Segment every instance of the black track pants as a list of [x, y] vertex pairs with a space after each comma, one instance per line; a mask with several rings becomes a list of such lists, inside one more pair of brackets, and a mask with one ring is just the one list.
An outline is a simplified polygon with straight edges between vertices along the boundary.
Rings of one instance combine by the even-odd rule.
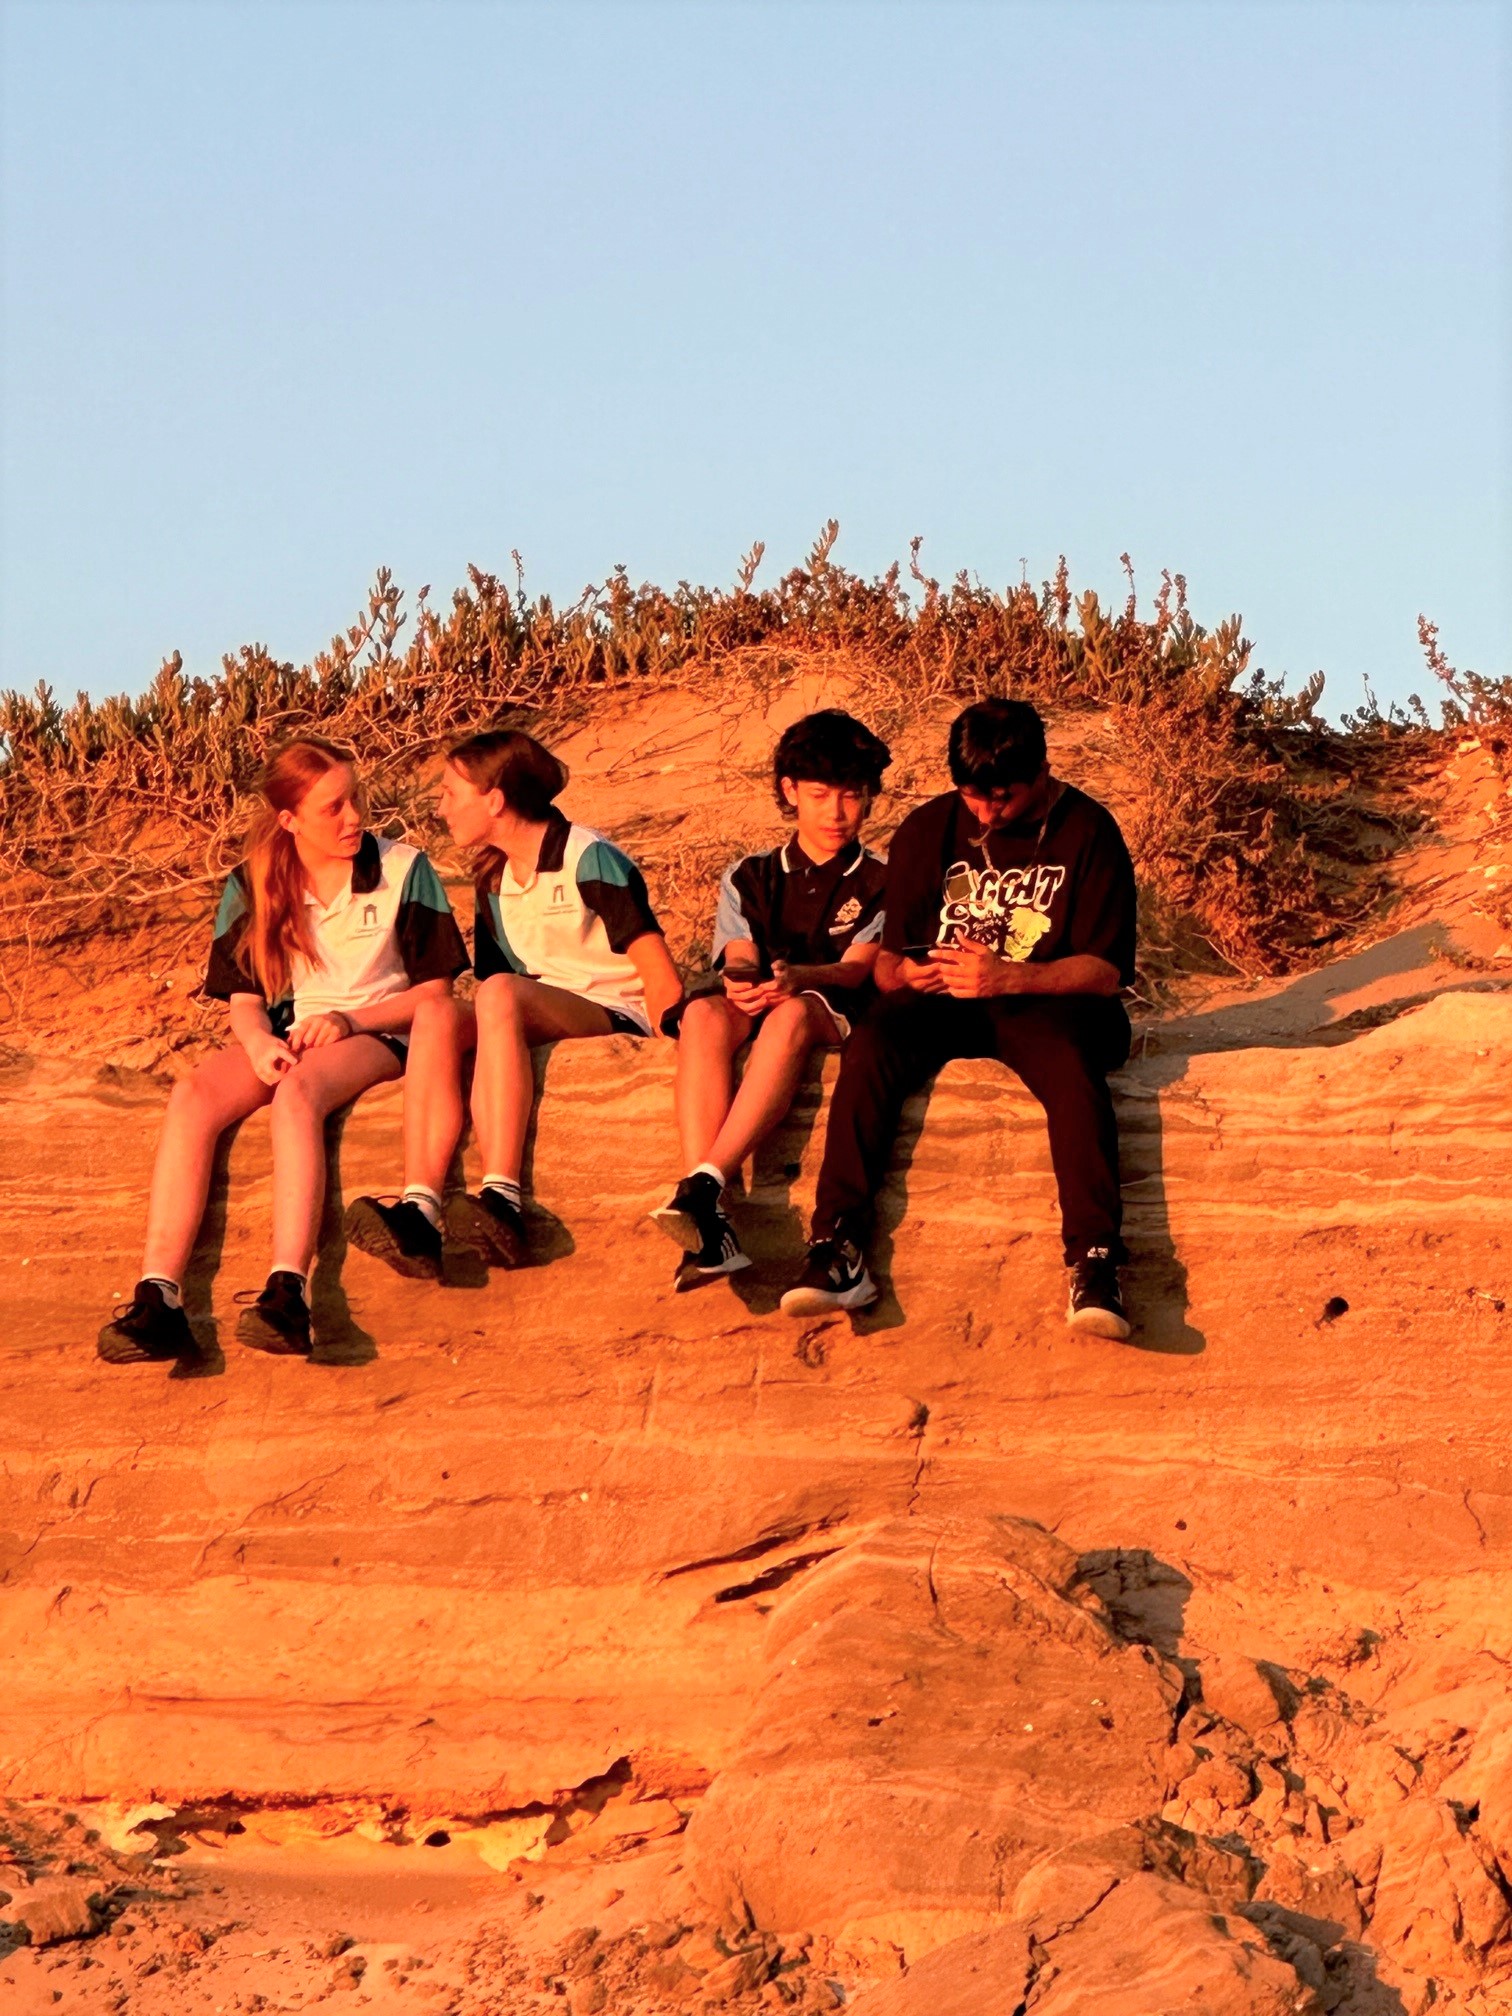
[[813, 1224], [815, 1238], [829, 1237], [841, 1228], [860, 1241], [869, 1230], [874, 1198], [885, 1180], [903, 1103], [950, 1059], [993, 1057], [1012, 1069], [1045, 1108], [1068, 1266], [1100, 1247], [1123, 1259], [1117, 1133], [1107, 1074], [1126, 1062], [1130, 1041], [1129, 1021], [1121, 1003], [1094, 996], [1020, 997], [971, 1002], [904, 991], [884, 996], [847, 1043], [830, 1112]]

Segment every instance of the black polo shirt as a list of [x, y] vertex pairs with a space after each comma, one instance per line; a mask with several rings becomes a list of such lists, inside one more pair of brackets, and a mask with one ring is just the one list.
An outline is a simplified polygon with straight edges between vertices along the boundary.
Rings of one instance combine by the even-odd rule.
[[[794, 835], [783, 847], [742, 857], [727, 870], [722, 880], [713, 939], [713, 964], [719, 969], [731, 941], [751, 941], [766, 973], [774, 961], [815, 966], [838, 963], [849, 947], [879, 942], [882, 936], [886, 864], [855, 840], [823, 865], [810, 860]], [[833, 1006], [854, 1010], [858, 998], [852, 989], [821, 990]]]

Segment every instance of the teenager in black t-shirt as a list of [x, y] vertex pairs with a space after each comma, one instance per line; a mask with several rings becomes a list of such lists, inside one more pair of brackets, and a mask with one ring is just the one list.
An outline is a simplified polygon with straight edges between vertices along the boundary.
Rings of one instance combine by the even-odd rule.
[[793, 1316], [867, 1306], [878, 1294], [861, 1258], [876, 1193], [884, 1180], [903, 1101], [953, 1057], [996, 1057], [1016, 1072], [1045, 1108], [1061, 1205], [1064, 1252], [1071, 1275], [1068, 1321], [1079, 1329], [1120, 1340], [1130, 1334], [1116, 1270], [1123, 1260], [1116, 1127], [1106, 1075], [1127, 1060], [1131, 1029], [1118, 994], [1133, 981], [1137, 901], [1132, 866], [1117, 824], [1103, 806], [1049, 774], [1042, 721], [1028, 702], [989, 698], [964, 710], [950, 729], [952, 792], [922, 805], [900, 827], [890, 848], [883, 943], [875, 974], [883, 999], [846, 1051], [828, 1123], [807, 1268], [781, 1305]]
[[[676, 1107], [687, 1173], [653, 1221], [684, 1249], [674, 1284], [681, 1292], [749, 1265], [723, 1204], [724, 1187], [757, 1143], [786, 1114], [810, 1050], [844, 1044], [862, 1004], [874, 994], [869, 980], [881, 935], [885, 865], [861, 845], [860, 832], [891, 755], [884, 743], [848, 713], [830, 708], [804, 717], [783, 732], [773, 756], [773, 780], [778, 806], [797, 823], [785, 846], [741, 857], [723, 877], [715, 923], [711, 980], [681, 1011]], [[744, 1073], [736, 1087], [735, 1060], [748, 1047]]]

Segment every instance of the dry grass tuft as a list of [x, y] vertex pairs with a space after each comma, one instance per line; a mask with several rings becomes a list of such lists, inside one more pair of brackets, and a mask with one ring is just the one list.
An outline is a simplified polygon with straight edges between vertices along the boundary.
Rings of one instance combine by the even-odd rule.
[[[1380, 908], [1382, 827], [1370, 780], [1411, 742], [1434, 737], [1426, 716], [1368, 713], [1337, 732], [1316, 716], [1321, 674], [1292, 696], [1250, 669], [1251, 647], [1236, 615], [1208, 630], [1191, 616], [1182, 576], [1164, 575], [1149, 617], [1138, 614], [1131, 568], [1124, 606], [1105, 610], [1091, 591], [1073, 598], [1064, 561], [1037, 593], [1026, 583], [997, 592], [960, 573], [946, 586], [922, 570], [914, 541], [906, 586], [899, 565], [868, 581], [835, 564], [832, 521], [802, 565], [758, 592], [759, 545], [745, 558], [733, 589], [633, 587], [622, 568], [564, 609], [526, 596], [517, 554], [514, 585], [474, 567], [443, 615], [421, 590], [411, 636], [400, 589], [381, 569], [361, 617], [309, 665], [295, 668], [254, 643], [226, 656], [216, 679], [187, 679], [174, 653], [143, 696], [60, 706], [49, 688], [0, 701], [0, 943], [36, 947], [148, 925], [197, 929], [240, 842], [248, 789], [271, 744], [307, 728], [355, 746], [370, 780], [375, 825], [426, 836], [426, 764], [450, 737], [487, 721], [518, 720], [550, 738], [620, 693], [743, 681], [760, 693], [816, 657], [848, 668], [854, 705], [891, 741], [950, 704], [1001, 691], [1029, 697], [1056, 711], [1102, 712], [1135, 790], [1126, 823], [1142, 884], [1147, 967], [1152, 971], [1218, 960], [1245, 972], [1277, 972], [1304, 962]], [[714, 842], [666, 854], [657, 898], [688, 944], [705, 931], [719, 860]], [[1512, 710], [1506, 683], [1453, 672], [1424, 625], [1429, 664], [1448, 686], [1453, 726], [1480, 725], [1506, 741]]]

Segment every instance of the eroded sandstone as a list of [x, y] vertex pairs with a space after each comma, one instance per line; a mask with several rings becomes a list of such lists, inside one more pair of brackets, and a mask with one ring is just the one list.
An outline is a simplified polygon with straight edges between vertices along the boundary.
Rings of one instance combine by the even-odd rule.
[[[742, 1219], [759, 1262], [739, 1284], [674, 1298], [671, 1251], [640, 1218], [675, 1171], [668, 1055], [618, 1038], [553, 1053], [534, 1157], [540, 1265], [513, 1279], [413, 1288], [328, 1240], [316, 1292], [324, 1364], [272, 1364], [235, 1348], [230, 1291], [260, 1278], [269, 1178], [263, 1121], [234, 1143], [190, 1291], [207, 1358], [197, 1378], [98, 1367], [92, 1330], [131, 1277], [161, 1086], [47, 1064], [9, 1074], [3, 1164], [16, 1234], [0, 1270], [8, 1321], [0, 1514], [0, 1772], [8, 1793], [118, 1802], [350, 1802], [507, 1843], [521, 1811], [581, 1813], [585, 1785], [649, 1814], [590, 1852], [636, 1857], [673, 1838], [713, 1922], [838, 1940], [851, 1981], [891, 1996], [980, 1981], [983, 1953], [1049, 2012], [1142, 2007], [1110, 1952], [1222, 2009], [1488, 2007], [1509, 1962], [1508, 1416], [1506, 995], [1465, 990], [1368, 1028], [1253, 1048], [1233, 1018], [1156, 1031], [1121, 1083], [1138, 1348], [1083, 1344], [1063, 1331], [1048, 1162], [1035, 1108], [989, 1065], [953, 1065], [910, 1115], [878, 1245], [890, 1293], [869, 1318], [791, 1325], [771, 1312], [813, 1188], [817, 1084], [760, 1161]], [[335, 1175], [346, 1196], [397, 1175], [398, 1095], [364, 1099], [341, 1132]]]

